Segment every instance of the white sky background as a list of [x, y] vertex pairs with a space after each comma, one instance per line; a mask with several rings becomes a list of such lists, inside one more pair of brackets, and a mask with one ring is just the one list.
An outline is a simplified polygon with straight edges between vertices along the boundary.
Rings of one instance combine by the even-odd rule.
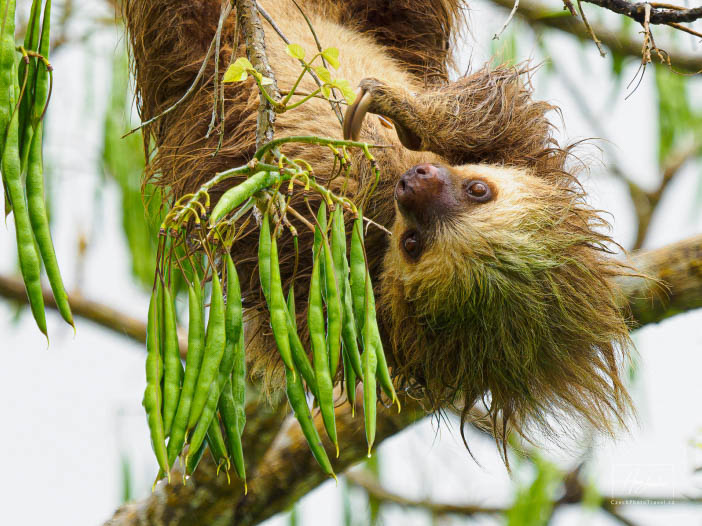
[[[47, 314], [51, 344], [49, 350], [27, 310], [15, 321], [15, 310], [0, 300], [0, 408], [3, 423], [0, 438], [4, 475], [0, 480], [0, 499], [4, 524], [41, 524], [100, 525], [119, 504], [121, 486], [120, 455], [126, 455], [131, 465], [136, 496], [146, 497], [156, 470], [141, 404], [144, 382], [143, 346], [79, 319], [76, 338], [52, 310]], [[70, 290], [78, 284], [85, 295], [145, 319], [148, 296], [132, 282], [121, 226], [119, 195], [114, 184], [98, 177], [105, 96], [109, 91], [112, 54], [124, 44], [113, 29], [91, 35], [90, 46], [68, 44], [55, 57], [54, 92], [47, 127], [46, 163], [51, 172], [54, 210], [52, 228], [63, 275]], [[604, 495], [633, 493], [654, 496], [681, 496], [699, 492], [702, 481], [692, 470], [702, 464], [702, 453], [689, 443], [701, 431], [702, 311], [688, 313], [636, 332], [640, 370], [633, 392], [640, 414], [640, 425], [616, 442], [604, 441], [596, 449], [591, 475]], [[471, 434], [471, 446], [482, 466], [471, 461], [456, 431], [427, 421], [384, 443], [379, 449], [384, 485], [403, 495], [446, 502], [498, 505], [508, 504], [512, 488], [491, 441]], [[624, 102], [624, 89], [612, 94], [609, 59], [601, 59], [592, 43], [585, 44], [583, 54], [569, 37], [555, 34], [548, 39], [548, 50], [587, 96], [596, 118], [626, 171], [648, 189], [658, 181], [656, 154], [657, 128], [653, 70], [648, 71], [636, 93]], [[655, 248], [702, 231], [702, 214], [695, 212], [702, 167], [688, 163], [670, 186], [654, 219], [647, 245]], [[594, 205], [612, 213], [615, 238], [627, 247], [634, 241], [633, 210], [623, 184], [605, 175], [606, 168], [596, 165], [584, 180]], [[500, 28], [507, 13], [474, 1], [471, 17], [472, 32], [461, 58], [478, 66], [490, 55], [490, 37]], [[556, 77], [536, 73], [537, 95], [562, 107], [568, 139], [598, 136], [574, 104], [570, 93]], [[341, 524], [341, 494], [331, 482], [324, 485], [300, 502], [302, 524]], [[624, 512], [638, 524], [700, 525], [702, 509], [679, 505], [629, 507]], [[0, 273], [15, 272], [14, 224], [11, 218], [6, 229], [0, 225]], [[610, 520], [574, 507], [557, 512], [554, 525], [613, 524]], [[429, 519], [423, 512], [404, 512], [387, 506], [382, 515], [383, 525], [428, 525]], [[528, 31], [520, 32], [519, 57], [541, 57]], [[82, 269], [77, 268], [76, 248], [81, 234], [90, 241]], [[625, 69], [623, 88], [634, 75], [638, 65], [631, 60]], [[353, 504], [361, 509], [357, 519], [364, 521], [366, 502], [354, 494]], [[556, 451], [561, 466], [571, 466], [577, 459]], [[683, 38], [686, 49], [702, 54], [702, 48]], [[690, 86], [702, 101], [702, 82]], [[459, 518], [446, 518], [440, 524], [461, 523]], [[478, 524], [495, 524], [495, 519], [475, 519]], [[86, 30], [77, 23], [76, 33]], [[517, 477], [529, 476], [517, 470]]]

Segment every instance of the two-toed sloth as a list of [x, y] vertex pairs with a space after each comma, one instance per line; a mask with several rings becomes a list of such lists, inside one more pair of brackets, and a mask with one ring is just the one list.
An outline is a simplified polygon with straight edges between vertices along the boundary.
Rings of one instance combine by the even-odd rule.
[[[573, 171], [566, 165], [570, 149], [556, 144], [547, 115], [554, 107], [532, 99], [526, 70], [515, 67], [486, 67], [450, 83], [451, 48], [462, 6], [461, 0], [299, 0], [323, 46], [339, 47], [341, 63], [337, 76], [360, 88], [342, 126], [326, 100], [312, 99], [298, 109], [276, 116], [275, 135], [343, 136], [392, 147], [374, 150], [382, 179], [364, 211], [377, 224], [392, 226], [392, 235], [370, 226], [366, 240], [384, 344], [398, 387], [412, 385], [421, 389], [430, 410], [454, 404], [463, 410], [464, 419], [477, 403], [484, 403], [498, 439], [509, 429], [554, 432], [580, 424], [610, 432], [630, 411], [631, 402], [622, 383], [622, 367], [631, 344], [613, 278], [629, 270], [610, 258], [605, 223], [588, 204]], [[212, 110], [214, 65], [211, 60], [202, 87], [182, 104], [146, 129], [155, 149], [146, 173], [177, 196], [192, 191], [218, 171], [246, 163], [254, 153], [258, 91], [253, 81], [226, 86], [223, 143], [218, 151], [219, 135], [206, 136]], [[215, 34], [220, 12], [219, 0], [126, 0], [125, 9], [142, 120], [152, 118], [181, 98], [193, 81]], [[310, 52], [316, 51], [315, 37], [291, 0], [260, 0], [287, 38]], [[285, 53], [285, 44], [265, 21], [266, 50], [280, 90], [289, 90], [300, 72], [300, 64]], [[253, 307], [260, 299], [256, 263], [256, 235], [254, 230], [234, 246], [247, 303]], [[285, 155], [307, 159], [321, 179], [332, 173], [335, 159], [327, 148], [290, 144]], [[358, 196], [375, 180], [360, 152], [354, 160], [349, 190]], [[242, 44], [234, 46], [234, 15], [225, 22], [220, 63], [227, 64], [235, 46], [238, 57], [246, 54]], [[272, 340], [264, 338], [257, 353], [259, 371], [280, 368]], [[309, 279], [312, 234], [300, 223], [301, 280]], [[280, 261], [284, 281], [293, 275], [292, 256]], [[306, 75], [299, 89], [310, 94], [318, 86]], [[282, 236], [281, 254], [294, 254], [289, 236]], [[395, 125], [391, 130], [369, 113], [382, 115]]]

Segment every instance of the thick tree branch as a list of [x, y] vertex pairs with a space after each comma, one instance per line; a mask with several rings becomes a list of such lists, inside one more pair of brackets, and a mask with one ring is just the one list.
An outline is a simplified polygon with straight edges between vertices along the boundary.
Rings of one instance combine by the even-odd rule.
[[[517, 15], [529, 23], [530, 25], [556, 29], [572, 34], [582, 40], [590, 40], [591, 36], [579, 18], [565, 14], [561, 16], [554, 16], [554, 10], [543, 3], [531, 0], [521, 0]], [[590, 24], [599, 41], [614, 52], [632, 57], [641, 58], [643, 40], [631, 38], [610, 29], [603, 25], [590, 22]], [[702, 71], [702, 54], [689, 54], [678, 51], [667, 53], [673, 66], [685, 72], [695, 73]], [[507, 9], [512, 9], [514, 0], [491, 0], [491, 2]]]
[[[107, 525], [114, 526], [167, 524], [171, 526], [214, 524], [245, 526], [256, 524], [285, 509], [302, 496], [327, 479], [312, 456], [298, 425], [293, 417], [289, 416], [282, 425], [271, 447], [256, 466], [246, 468], [250, 472], [255, 471], [255, 476], [250, 476], [248, 494], [244, 495], [241, 483], [234, 478], [229, 484], [224, 474], [216, 475], [216, 468], [211, 460], [204, 458], [192, 479], [184, 485], [175, 471], [171, 484], [160, 483], [148, 499], [121, 507]], [[336, 409], [336, 421], [341, 449], [341, 456], [332, 462], [336, 471], [340, 472], [366, 456], [365, 436], [361, 413], [352, 418], [349, 405], [345, 403]], [[416, 403], [409, 401], [399, 415], [392, 408], [379, 411], [376, 444], [398, 432], [425, 415]], [[250, 429], [247, 423], [242, 441], [245, 445], [255, 443], [263, 438], [260, 431]], [[318, 413], [314, 419], [321, 436], [325, 436], [321, 418]], [[325, 440], [326, 451], [331, 452], [334, 448]], [[245, 451], [248, 465], [250, 460], [250, 451]], [[264, 403], [259, 410], [267, 410]]]
[[621, 280], [623, 291], [629, 303], [633, 319], [639, 326], [659, 322], [664, 319], [683, 312], [702, 307], [702, 234], [659, 249], [636, 253], [633, 259], [634, 264], [638, 269], [659, 281], [655, 282], [637, 277], [629, 277]]
[[645, 18], [645, 7], [647, 4], [651, 6], [651, 11], [649, 23], [654, 24], [665, 24], [687, 22], [692, 22], [702, 18], [702, 7], [698, 7], [686, 9], [682, 7], [676, 8], [664, 7], [654, 2], [630, 2], [626, 0], [581, 0], [584, 2], [593, 4], [614, 12], [631, 18], [639, 23], [643, 23]]

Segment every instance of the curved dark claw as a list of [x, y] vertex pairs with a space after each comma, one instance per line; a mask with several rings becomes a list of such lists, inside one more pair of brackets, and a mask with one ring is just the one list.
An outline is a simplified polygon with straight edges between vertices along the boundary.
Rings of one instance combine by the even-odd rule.
[[400, 143], [408, 149], [417, 151], [422, 150], [422, 141], [418, 134], [412, 130], [400, 124], [393, 116], [388, 114], [396, 106], [400, 107], [407, 104], [403, 101], [394, 103], [391, 90], [381, 82], [372, 78], [367, 78], [362, 80], [356, 91], [356, 97], [353, 104], [348, 107], [345, 113], [343, 127], [343, 136], [345, 140], [358, 141], [364, 120], [366, 114], [373, 104], [371, 112], [377, 114], [383, 126], [390, 129], [393, 124]]
[[360, 137], [360, 133], [364, 119], [372, 100], [371, 92], [358, 88], [356, 92], [356, 98], [353, 104], [347, 109], [344, 117], [343, 134], [345, 140], [349, 140], [358, 141]]

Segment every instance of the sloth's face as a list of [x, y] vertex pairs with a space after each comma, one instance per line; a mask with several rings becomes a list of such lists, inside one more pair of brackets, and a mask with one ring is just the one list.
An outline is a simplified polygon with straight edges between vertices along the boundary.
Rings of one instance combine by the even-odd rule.
[[410, 169], [398, 181], [394, 193], [397, 209], [390, 256], [394, 269], [401, 269], [396, 276], [402, 283], [405, 299], [414, 304], [416, 314], [435, 315], [450, 311], [457, 316], [467, 303], [475, 303], [476, 295], [492, 294], [489, 289], [502, 286], [498, 281], [507, 273], [522, 271], [531, 272], [543, 264], [548, 265], [548, 257], [541, 258], [539, 243], [548, 244], [548, 240], [540, 239], [549, 226], [559, 222], [550, 204], [555, 188], [524, 170], [494, 165], [470, 165], [451, 167], [434, 164], [421, 164]]

